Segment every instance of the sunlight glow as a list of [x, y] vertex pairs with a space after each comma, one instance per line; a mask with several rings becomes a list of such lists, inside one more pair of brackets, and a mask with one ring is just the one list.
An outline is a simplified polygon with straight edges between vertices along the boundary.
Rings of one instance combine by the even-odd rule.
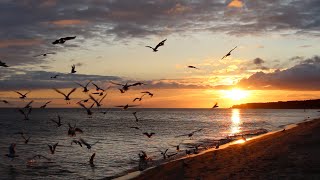
[[240, 120], [240, 110], [238, 109], [232, 109], [232, 113], [231, 122], [232, 120], [231, 127], [231, 134], [234, 134], [240, 132], [240, 126], [239, 128]]
[[234, 100], [240, 100], [245, 98], [250, 94], [248, 93], [250, 92], [239, 89], [231, 89], [233, 90], [229, 90], [223, 91], [223, 92], [226, 98], [228, 98]]

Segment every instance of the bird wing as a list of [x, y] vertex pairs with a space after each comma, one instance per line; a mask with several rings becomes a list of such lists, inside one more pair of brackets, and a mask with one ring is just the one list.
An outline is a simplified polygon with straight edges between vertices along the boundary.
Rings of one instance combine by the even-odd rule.
[[87, 143], [84, 139], [80, 138], [80, 141], [87, 146], [89, 146], [91, 145]]
[[145, 93], [150, 94], [150, 92], [149, 91], [145, 91], [140, 93]]
[[25, 112], [21, 109], [17, 110], [22, 114], [25, 115]]
[[34, 56], [33, 57], [43, 56], [42, 55], [44, 54], [39, 54]]
[[22, 96], [23, 96], [23, 94], [17, 91], [13, 91]]
[[110, 81], [110, 83], [117, 85], [124, 86], [123, 84], [117, 83]]
[[155, 49], [153, 47], [149, 46], [144, 46], [152, 49]]
[[71, 40], [76, 38], [76, 36], [68, 36], [70, 37], [65, 37], [62, 39], [67, 40]]
[[82, 85], [82, 84], [75, 82], [75, 83], [84, 88], [85, 86]]
[[128, 107], [135, 107], [140, 105], [128, 105]]
[[114, 106], [117, 107], [126, 107], [122, 105], [120, 106]]
[[85, 107], [85, 105], [79, 102], [76, 104], [78, 104], [82, 107], [87, 110], [89, 108]]
[[95, 156], [95, 154], [94, 152], [90, 158], [90, 162], [92, 162], [92, 164]]
[[101, 103], [107, 95], [106, 93], [99, 101], [99, 103]]
[[162, 41], [154, 48], [157, 49], [159, 47], [164, 45], [164, 42], [168, 39], [166, 39]]
[[89, 82], [84, 86], [86, 87], [92, 82], [90, 79]]
[[44, 104], [46, 105], [52, 102], [53, 101], [49, 101]]
[[228, 54], [230, 53], [238, 47], [236, 45], [236, 47], [231, 50], [230, 50]]
[[193, 133], [198, 132], [202, 130], [203, 129], [199, 129], [192, 132]]
[[67, 97], [66, 94], [65, 94], [59, 90], [57, 89], [53, 89], [60, 94], [61, 94], [66, 97]]
[[89, 95], [90, 99], [91, 99], [98, 105], [99, 104], [100, 106], [100, 103], [91, 95]]
[[73, 88], [68, 94], [67, 96], [69, 96], [74, 92], [75, 92], [77, 88]]
[[25, 107], [29, 107], [34, 101], [33, 100], [29, 102]]

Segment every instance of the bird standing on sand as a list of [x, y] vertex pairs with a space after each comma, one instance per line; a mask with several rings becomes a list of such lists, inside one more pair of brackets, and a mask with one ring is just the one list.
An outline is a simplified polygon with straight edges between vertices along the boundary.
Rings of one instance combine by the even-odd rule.
[[7, 63], [0, 61], [0, 66], [5, 67], [10, 67], [7, 65], [5, 64]]
[[66, 41], [71, 40], [76, 38], [76, 36], [68, 36], [70, 37], [66, 37], [60, 38], [58, 39], [51, 43], [54, 44], [64, 44]]
[[60, 94], [61, 94], [66, 98], [63, 100], [70, 101], [71, 100], [69, 96], [74, 92], [75, 92], [77, 88], [73, 88], [67, 95], [60, 91], [61, 90], [55, 89], [54, 90]]
[[17, 91], [13, 91], [20, 95], [20, 97], [18, 98], [23, 99], [27, 98], [27, 96], [25, 96], [31, 92], [29, 90], [27, 93], [23, 94]]
[[46, 108], [47, 105], [53, 101], [49, 101], [47, 102], [39, 108], [43, 109]]
[[77, 72], [75, 69], [77, 67], [74, 65], [70, 66], [72, 67], [71, 72], [73, 74]]
[[230, 56], [232, 51], [237, 48], [237, 46], [231, 50], [224, 56], [223, 56], [221, 60], [229, 56]]
[[49, 149], [52, 155], [53, 153], [54, 155], [57, 145], [58, 147], [58, 143], [56, 143], [52, 145], [48, 144]]
[[152, 49], [154, 51], [152, 52], [157, 52], [159, 47], [164, 45], [164, 44], [167, 39], [164, 40], [157, 44], [154, 48], [150, 46], [145, 46]]

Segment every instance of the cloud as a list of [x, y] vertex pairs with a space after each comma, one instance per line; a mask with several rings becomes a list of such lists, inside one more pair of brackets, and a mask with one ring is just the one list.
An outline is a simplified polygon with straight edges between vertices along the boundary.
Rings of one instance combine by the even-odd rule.
[[9, 40], [0, 40], [0, 48], [5, 48], [15, 46], [27, 46], [38, 45], [42, 43], [42, 40], [38, 39], [13, 39]]
[[258, 72], [254, 74], [247, 78], [242, 79], [237, 85], [245, 88], [254, 89], [268, 89], [291, 90], [320, 90], [320, 56], [314, 56], [316, 57], [309, 58], [290, 68], [285, 70], [277, 70], [271, 73]]
[[240, 0], [232, 0], [228, 5], [228, 7], [238, 8], [242, 8], [243, 6], [243, 2]]
[[85, 20], [71, 19], [67, 19], [63, 20], [58, 20], [49, 22], [49, 23], [59, 26], [64, 26], [75, 25], [79, 25], [88, 23], [89, 22]]
[[260, 65], [264, 63], [265, 61], [260, 58], [255, 58], [253, 61], [254, 64], [256, 65]]

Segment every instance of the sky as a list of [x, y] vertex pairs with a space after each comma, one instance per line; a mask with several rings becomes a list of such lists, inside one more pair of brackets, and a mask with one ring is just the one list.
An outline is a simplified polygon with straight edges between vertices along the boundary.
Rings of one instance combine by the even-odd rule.
[[[88, 97], [75, 82], [84, 84], [91, 80], [103, 88], [110, 87], [110, 81], [121, 83], [143, 82], [147, 85], [132, 88], [124, 94], [120, 93], [117, 86], [113, 86], [107, 91], [108, 95], [102, 107], [112, 107], [117, 105], [134, 104], [144, 108], [211, 108], [217, 101], [220, 107], [230, 107], [235, 104], [244, 103], [312, 99], [320, 98], [320, 44], [320, 1], [316, 0], [172, 0], [81, 0], [74, 1], [56, 0], [1, 0], [0, 5], [0, 61], [5, 62], [10, 68], [0, 67], [0, 100], [8, 100], [10, 104], [0, 103], [0, 107], [21, 107], [30, 100], [34, 100], [33, 106], [38, 107], [47, 101], [52, 101], [47, 107], [79, 107], [75, 102]], [[72, 103], [67, 105], [62, 96], [52, 89], [56, 88], [66, 92], [77, 86], [77, 91], [71, 95]], [[76, 36], [76, 38], [63, 44], [53, 45], [52, 41], [67, 36]], [[142, 91], [154, 92], [154, 97], [145, 96], [141, 102], [131, 102], [135, 97], [139, 97]], [[144, 46], [154, 46], [166, 38], [165, 46], [160, 47], [157, 53]], [[29, 92], [27, 100], [20, 100], [18, 94], [13, 91]], [[238, 47], [226, 59], [220, 59], [234, 47]], [[77, 72], [70, 75], [71, 66], [75, 63]], [[56, 53], [45, 56], [33, 57], [46, 52]], [[195, 66], [200, 69], [189, 69], [189, 65]], [[56, 79], [49, 78], [57, 74], [60, 76]], [[90, 84], [91, 92], [95, 92]]]

